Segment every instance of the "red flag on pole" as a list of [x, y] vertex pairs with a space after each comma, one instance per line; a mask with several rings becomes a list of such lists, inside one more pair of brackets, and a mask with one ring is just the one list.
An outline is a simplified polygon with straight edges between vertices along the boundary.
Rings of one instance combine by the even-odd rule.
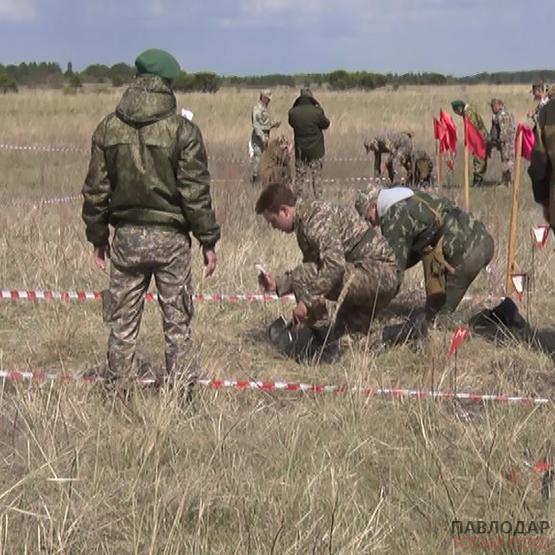
[[470, 336], [470, 331], [468, 328], [461, 326], [457, 326], [453, 336], [451, 344], [448, 355], [450, 357], [455, 354], [458, 349], [463, 342]]
[[445, 133], [445, 129], [443, 128], [442, 124], [438, 119], [434, 117], [433, 119], [434, 131], [434, 137], [435, 139], [440, 141], [440, 144]]
[[515, 154], [517, 147], [519, 134], [522, 133], [522, 148], [521, 153], [522, 157], [529, 161], [530, 161], [535, 142], [535, 136], [533, 130], [528, 126], [524, 124], [518, 124], [517, 131], [515, 138]]
[[482, 160], [486, 160], [486, 151], [487, 151], [485, 138], [477, 127], [471, 122], [467, 116], [464, 117], [465, 131], [465, 146], [468, 146], [469, 151], [474, 155]]
[[452, 118], [449, 114], [441, 110], [440, 113], [440, 121], [442, 125], [445, 130], [446, 137], [445, 142], [445, 151], [450, 151], [455, 152], [457, 148], [458, 136], [457, 127]]

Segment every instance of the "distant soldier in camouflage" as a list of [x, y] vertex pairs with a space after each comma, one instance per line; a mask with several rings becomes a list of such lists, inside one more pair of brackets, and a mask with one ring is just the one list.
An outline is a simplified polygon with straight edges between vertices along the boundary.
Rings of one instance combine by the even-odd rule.
[[283, 135], [276, 139], [271, 139], [266, 150], [262, 154], [259, 164], [259, 169], [258, 173], [260, 183], [265, 186], [271, 183], [281, 183], [290, 185], [292, 181], [291, 169], [290, 167], [293, 144]]
[[528, 172], [532, 182], [534, 200], [542, 206], [545, 219], [550, 223], [551, 229], [555, 231], [555, 112], [555, 99], [551, 99], [539, 111], [535, 133], [535, 143]]
[[531, 93], [535, 102], [537, 103], [535, 109], [528, 112], [528, 116], [534, 123], [535, 126], [538, 121], [538, 116], [541, 109], [549, 100], [548, 92], [548, 88], [545, 83], [537, 82], [532, 85]]
[[258, 179], [258, 168], [261, 155], [266, 149], [269, 142], [271, 130], [280, 126], [280, 121], [273, 121], [269, 108], [272, 94], [268, 89], [260, 91], [259, 99], [252, 109], [251, 115], [252, 131], [250, 143], [251, 173], [251, 179], [253, 183]]
[[[455, 113], [463, 118], [468, 117], [469, 121], [480, 131], [486, 143], [489, 135], [483, 120], [475, 107], [461, 100], [456, 100], [452, 102], [452, 108]], [[483, 183], [483, 179], [487, 169], [487, 158], [483, 160], [476, 156], [473, 156], [473, 187], [480, 187]]]
[[325, 154], [325, 144], [323, 131], [329, 128], [330, 122], [320, 104], [314, 97], [310, 89], [304, 87], [288, 113], [288, 121], [294, 132], [295, 154], [295, 174], [294, 191], [297, 195], [306, 199], [313, 198], [322, 198], [323, 192], [322, 182], [323, 158]]
[[324, 303], [326, 299], [338, 302], [333, 333], [335, 339], [348, 332], [367, 332], [374, 316], [392, 300], [398, 290], [399, 280], [397, 264], [391, 248], [384, 239], [375, 233], [353, 210], [319, 201], [298, 200], [292, 191], [280, 184], [272, 184], [263, 191], [256, 204], [256, 213], [261, 214], [272, 227], [286, 233], [295, 233], [303, 256], [303, 263], [275, 279], [269, 274], [262, 274], [261, 284], [267, 292], [274, 292], [281, 296], [293, 293], [297, 301], [293, 314], [293, 321], [300, 325], [329, 329], [330, 319], [326, 312]]
[[433, 176], [433, 162], [430, 156], [424, 150], [416, 150], [413, 155], [414, 165], [413, 176], [414, 174], [414, 185], [418, 188], [428, 188], [432, 186], [434, 181]]
[[491, 154], [491, 150], [495, 148], [500, 151], [502, 171], [502, 185], [509, 186], [512, 180], [512, 172], [514, 165], [514, 148], [516, 129], [514, 118], [507, 110], [502, 100], [493, 98], [491, 101], [492, 117], [492, 125], [489, 137], [488, 148], [488, 158]]
[[[89, 169], [83, 189], [84, 202], [82, 213], [88, 241], [93, 244], [96, 265], [105, 272], [107, 258], [111, 258], [109, 290], [104, 292], [103, 305], [104, 318], [111, 328], [108, 347], [109, 382], [118, 378], [131, 378], [136, 372], [135, 347], [144, 305], [144, 297], [153, 275], [156, 283], [166, 345], [165, 353], [167, 378], [184, 377], [188, 391], [196, 378], [190, 352], [190, 325], [193, 314], [191, 279], [191, 231], [202, 247], [207, 276], [212, 274], [216, 266], [215, 246], [221, 234], [211, 204], [206, 152], [199, 127], [176, 113], [176, 100], [170, 82], [180, 74], [179, 63], [167, 52], [154, 49], [145, 51], [136, 59], [137, 77], [124, 94], [115, 111], [102, 120], [93, 135]], [[111, 245], [109, 225], [115, 227]]]
[[390, 132], [375, 137], [364, 142], [364, 146], [367, 154], [374, 152], [374, 177], [382, 177], [382, 155], [387, 154], [388, 158], [385, 164], [387, 175], [392, 184], [405, 184], [410, 182], [412, 177], [411, 173], [412, 155], [412, 137], [411, 133], [405, 132]]
[[429, 320], [433, 320], [438, 313], [448, 314], [456, 309], [468, 288], [482, 269], [489, 263], [493, 255], [493, 240], [482, 223], [460, 209], [448, 199], [403, 187], [383, 189], [374, 184], [360, 191], [355, 206], [360, 215], [374, 226], [379, 225], [383, 235], [392, 247], [401, 272], [422, 260], [423, 264], [427, 298], [426, 313]]

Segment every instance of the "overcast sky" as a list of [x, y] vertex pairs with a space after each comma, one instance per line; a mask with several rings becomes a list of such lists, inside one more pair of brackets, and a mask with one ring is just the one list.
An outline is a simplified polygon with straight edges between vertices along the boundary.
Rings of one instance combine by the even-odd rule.
[[555, 0], [401, 0], [87, 0], [0, 0], [0, 63], [42, 60], [58, 61], [63, 67], [71, 60], [76, 70], [92, 63], [112, 64], [121, 61], [131, 63], [141, 50], [153, 47], [169, 49], [187, 71], [211, 70], [224, 74], [286, 73], [328, 71], [339, 68], [387, 72], [430, 71], [461, 75], [485, 71], [555, 68], [555, 49], [552, 38], [555, 21]]

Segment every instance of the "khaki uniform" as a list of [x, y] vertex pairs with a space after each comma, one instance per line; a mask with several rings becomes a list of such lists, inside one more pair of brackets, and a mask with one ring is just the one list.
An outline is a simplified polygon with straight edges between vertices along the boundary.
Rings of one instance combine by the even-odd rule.
[[[478, 128], [486, 141], [488, 133], [482, 118], [474, 106], [466, 104], [464, 108], [464, 114], [474, 126]], [[487, 158], [483, 160], [476, 156], [473, 156], [473, 185], [480, 185], [487, 170]]]
[[298, 301], [305, 303], [309, 311], [309, 325], [328, 326], [331, 320], [324, 308], [324, 300], [339, 301], [335, 323], [335, 337], [350, 332], [367, 332], [373, 317], [393, 299], [397, 292], [399, 284], [399, 274], [395, 257], [391, 248], [384, 239], [359, 218], [354, 210], [318, 201], [301, 200], [297, 203], [294, 225], [298, 244], [303, 254], [303, 263], [276, 279], [277, 292], [280, 296], [293, 293]]
[[254, 181], [258, 176], [258, 167], [262, 153], [266, 150], [269, 140], [271, 130], [274, 124], [269, 109], [259, 100], [253, 107], [251, 115], [252, 130], [251, 139], [251, 175]]

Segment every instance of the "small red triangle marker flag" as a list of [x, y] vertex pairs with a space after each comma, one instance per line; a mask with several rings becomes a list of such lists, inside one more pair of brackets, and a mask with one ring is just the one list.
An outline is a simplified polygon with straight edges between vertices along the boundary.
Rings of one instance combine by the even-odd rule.
[[463, 342], [470, 336], [470, 331], [468, 328], [461, 326], [457, 326], [457, 327], [454, 333], [448, 355], [450, 357], [455, 354], [458, 349]]
[[511, 275], [511, 280], [514, 288], [520, 301], [522, 299], [525, 291], [527, 280], [527, 273], [516, 273]]
[[532, 235], [538, 249], [543, 249], [546, 244], [549, 237], [549, 233], [550, 227], [546, 225], [533, 225], [532, 228]]

